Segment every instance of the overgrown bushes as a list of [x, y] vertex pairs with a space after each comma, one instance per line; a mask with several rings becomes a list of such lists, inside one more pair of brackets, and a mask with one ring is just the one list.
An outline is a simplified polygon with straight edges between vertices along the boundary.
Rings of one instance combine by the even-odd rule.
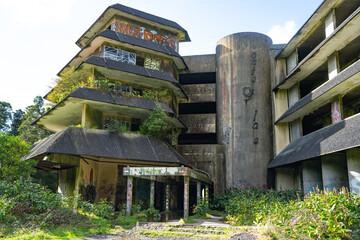
[[225, 211], [227, 215], [226, 220], [233, 225], [251, 225], [255, 224], [267, 230], [270, 235], [276, 239], [339, 239], [350, 238], [352, 230], [360, 228], [360, 196], [350, 193], [345, 189], [338, 191], [318, 191], [304, 197], [300, 196], [295, 190], [285, 191], [277, 191], [254, 188], [247, 189], [233, 189], [222, 195], [215, 196], [212, 206]]

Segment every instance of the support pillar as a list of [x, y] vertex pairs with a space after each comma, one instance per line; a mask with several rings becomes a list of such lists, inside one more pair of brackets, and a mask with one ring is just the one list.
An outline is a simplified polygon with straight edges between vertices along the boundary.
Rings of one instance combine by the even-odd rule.
[[170, 199], [170, 186], [167, 182], [165, 189], [165, 220], [168, 221], [169, 219], [169, 211], [170, 207], [169, 209]]
[[188, 220], [189, 214], [189, 178], [188, 176], [184, 176], [184, 220]]
[[201, 198], [201, 181], [198, 180], [197, 183], [197, 204], [200, 204]]
[[153, 208], [154, 206], [154, 194], [155, 180], [151, 180], [150, 185], [150, 208]]
[[206, 184], [205, 189], [205, 202], [206, 210], [210, 209], [209, 208], [209, 186], [210, 185]]
[[132, 196], [133, 188], [133, 178], [132, 176], [128, 176], [127, 181], [127, 199], [126, 212], [127, 216], [130, 216], [131, 214]]
[[303, 177], [303, 190], [304, 194], [307, 194], [314, 191], [317, 187], [320, 191], [321, 190], [323, 189], [322, 176], [321, 161], [319, 160], [308, 160], [303, 163], [303, 167], [302, 171]]
[[353, 193], [360, 194], [360, 149], [358, 148], [354, 148], [346, 151], [347, 157], [348, 176], [349, 182], [350, 191]]

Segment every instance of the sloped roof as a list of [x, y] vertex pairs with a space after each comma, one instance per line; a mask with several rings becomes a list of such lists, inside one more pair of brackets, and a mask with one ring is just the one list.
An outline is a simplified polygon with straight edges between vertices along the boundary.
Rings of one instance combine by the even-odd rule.
[[58, 73], [58, 75], [67, 67], [77, 66], [79, 64], [86, 58], [95, 51], [96, 47], [97, 48], [106, 41], [114, 41], [120, 44], [127, 46], [135, 46], [135, 47], [148, 50], [154, 54], [160, 53], [169, 57], [173, 59], [178, 68], [181, 69], [187, 68], [186, 64], [180, 54], [170, 47], [165, 45], [146, 40], [107, 29], [98, 34], [88, 42], [88, 44], [78, 52], [74, 58]]
[[56, 132], [65, 128], [70, 125], [75, 125], [81, 122], [83, 104], [86, 104], [97, 109], [102, 112], [122, 115], [126, 115], [139, 118], [147, 118], [151, 111], [156, 108], [158, 104], [170, 117], [169, 121], [175, 126], [181, 128], [187, 128], [176, 115], [166, 104], [148, 99], [133, 96], [129, 96], [106, 91], [97, 89], [93, 89], [80, 87], [72, 92], [55, 106], [45, 113], [34, 122], [50, 131]]
[[321, 156], [327, 154], [333, 153], [360, 146], [360, 113], [349, 118], [316, 131], [296, 140], [290, 144], [281, 152], [274, 159], [268, 166], [268, 168], [272, 168], [290, 164], [301, 161]]
[[30, 150], [30, 154], [24, 157], [24, 159], [41, 159], [44, 155], [53, 154], [66, 154], [80, 156], [87, 156], [116, 159], [133, 160], [161, 163], [174, 163], [186, 166], [191, 166], [176, 150], [166, 143], [156, 138], [148, 136], [136, 134], [114, 132], [103, 130], [92, 129], [72, 127], [69, 127], [33, 145]]
[[180, 26], [180, 25], [173, 21], [162, 18], [148, 13], [144, 12], [119, 4], [115, 4], [108, 7], [102, 14], [91, 26], [75, 43], [80, 47], [86, 46], [87, 41], [93, 38], [100, 29], [104, 27], [104, 24], [108, 22], [112, 17], [120, 12], [125, 16], [132, 18], [139, 19], [139, 18], [147, 20], [160, 25], [168, 27], [168, 28], [178, 30], [184, 34], [184, 38], [179, 41], [190, 41], [190, 38], [186, 30]]

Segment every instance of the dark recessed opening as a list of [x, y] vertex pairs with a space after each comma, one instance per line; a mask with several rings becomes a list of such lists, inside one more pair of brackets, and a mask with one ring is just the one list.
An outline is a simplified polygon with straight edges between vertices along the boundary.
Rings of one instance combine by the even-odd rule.
[[304, 136], [322, 128], [331, 124], [332, 123], [331, 116], [331, 105], [330, 103], [323, 106], [311, 113], [305, 116], [302, 121], [303, 132], [303, 136]]
[[212, 113], [216, 113], [216, 103], [214, 102], [205, 102], [203, 103], [180, 103], [179, 106], [179, 113], [180, 115], [185, 114], [201, 114]]
[[298, 61], [299, 63], [313, 50], [325, 39], [325, 24], [323, 23], [299, 46], [298, 51]]
[[360, 5], [360, 0], [345, 0], [335, 11], [336, 21], [336, 25], [338, 26], [346, 20]]
[[202, 134], [180, 134], [178, 139], [178, 143], [179, 145], [196, 144], [217, 144], [217, 137], [216, 133], [204, 133]]
[[214, 72], [208, 72], [204, 73], [195, 73], [183, 74], [179, 74], [179, 80], [180, 84], [184, 85], [195, 84], [199, 84], [216, 83], [216, 73]]
[[300, 98], [302, 98], [311, 92], [322, 84], [328, 80], [328, 69], [327, 62], [325, 62], [317, 69], [302, 81], [300, 83]]

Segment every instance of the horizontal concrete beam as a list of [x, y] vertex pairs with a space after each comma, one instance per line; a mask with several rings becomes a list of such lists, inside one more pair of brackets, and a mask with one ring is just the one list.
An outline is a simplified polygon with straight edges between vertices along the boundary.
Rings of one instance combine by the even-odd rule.
[[215, 102], [216, 100], [216, 85], [215, 83], [213, 84], [199, 84], [183, 85], [183, 88], [189, 99], [188, 103], [207, 102]]
[[215, 133], [216, 131], [216, 114], [189, 114], [185, 115], [181, 115], [179, 116], [180, 118], [188, 128], [187, 134], [188, 133]]

